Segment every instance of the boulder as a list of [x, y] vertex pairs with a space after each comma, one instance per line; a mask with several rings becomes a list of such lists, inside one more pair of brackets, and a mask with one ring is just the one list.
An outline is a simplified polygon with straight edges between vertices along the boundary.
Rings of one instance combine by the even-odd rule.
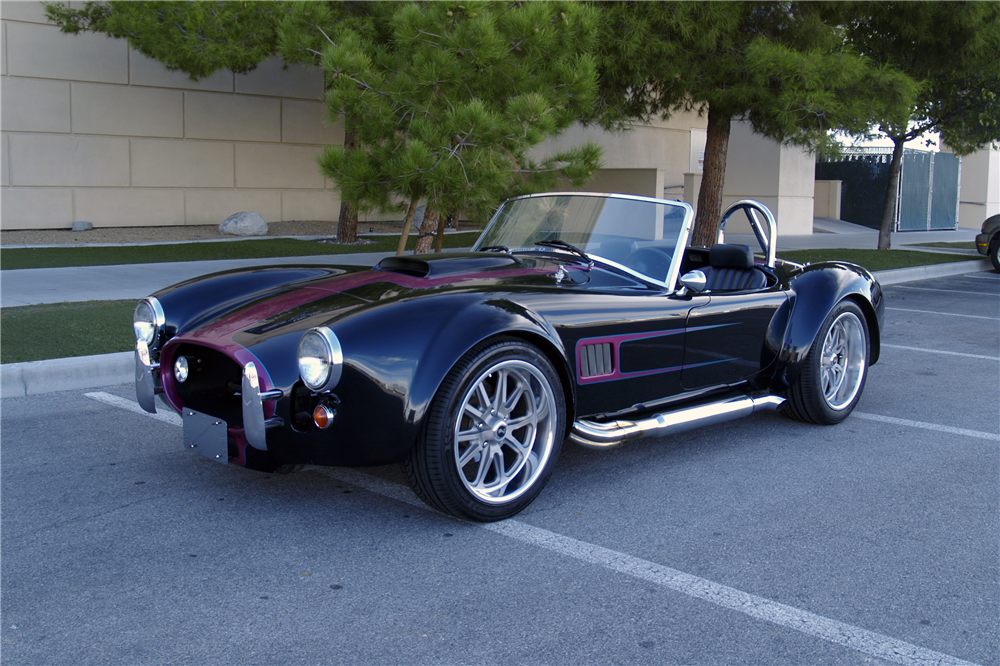
[[219, 225], [219, 232], [226, 235], [240, 236], [244, 237], [249, 236], [260, 236], [267, 235], [268, 231], [268, 226], [266, 222], [260, 214], [256, 212], [239, 212], [228, 217], [224, 222]]
[[72, 227], [72, 231], [77, 232], [88, 231], [94, 229], [93, 224], [88, 221], [75, 221]]

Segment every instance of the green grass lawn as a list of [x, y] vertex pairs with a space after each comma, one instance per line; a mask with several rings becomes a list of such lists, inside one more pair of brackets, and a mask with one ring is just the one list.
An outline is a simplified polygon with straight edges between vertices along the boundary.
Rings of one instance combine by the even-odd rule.
[[974, 241], [961, 241], [957, 242], [934, 242], [914, 244], [916, 246], [941, 248], [950, 249], [961, 249], [976, 250], [976, 246]]
[[779, 258], [801, 263], [811, 263], [830, 260], [840, 260], [858, 264], [872, 271], [877, 271], [970, 260], [976, 258], [964, 255], [934, 253], [909, 250], [898, 250], [882, 251], [871, 249], [816, 249], [782, 252], [777, 253]]
[[[134, 341], [131, 324], [135, 300], [121, 301], [96, 301], [3, 308], [0, 312], [0, 329], [3, 335], [0, 350], [0, 363], [6, 363], [127, 351], [133, 350]], [[966, 260], [968, 256], [897, 250], [888, 251], [845, 249], [783, 251], [778, 257], [801, 263], [829, 260], [842, 260], [860, 264], [874, 271]], [[121, 258], [137, 248], [74, 248], [67, 249], [62, 259], [85, 257], [72, 253], [105, 250], [118, 252], [101, 255], [114, 260], [106, 263], [122, 263]], [[183, 244], [180, 248], [209, 248], [215, 252], [226, 252], [225, 246], [258, 245], [262, 251], [272, 243], [255, 241], [243, 242], [237, 241], [230, 243]], [[449, 234], [445, 239], [453, 247], [469, 246], [476, 236], [470, 234]], [[288, 256], [303, 254], [301, 245], [289, 245]], [[342, 246], [322, 244], [318, 247], [324, 250]], [[160, 256], [163, 246], [156, 246], [157, 255], [151, 253], [147, 256]], [[7, 256], [3, 254], [3, 268], [9, 268]], [[233, 258], [232, 253], [221, 257], [217, 254], [209, 258]], [[244, 256], [283, 256], [268, 252], [262, 255]], [[25, 250], [4, 250], [4, 252], [21, 252]], [[373, 246], [362, 246], [369, 252]], [[304, 241], [287, 241], [292, 244]]]
[[[279, 238], [264, 240], [238, 240], [219, 242], [198, 242], [139, 246], [133, 245], [101, 247], [74, 246], [69, 247], [19, 248], [0, 248], [0, 267], [5, 269], [46, 268], [61, 267], [153, 263], [210, 260], [305, 256], [396, 251], [399, 236], [368, 236], [375, 243], [360, 245], [343, 245], [316, 241]], [[480, 231], [445, 233], [443, 244], [446, 249], [469, 247], [477, 240]], [[411, 235], [406, 248], [412, 251], [418, 237]]]
[[118, 301], [95, 301], [0, 308], [0, 329], [3, 333], [0, 348], [0, 363], [8, 363], [127, 351], [133, 348], [132, 318], [136, 300]]

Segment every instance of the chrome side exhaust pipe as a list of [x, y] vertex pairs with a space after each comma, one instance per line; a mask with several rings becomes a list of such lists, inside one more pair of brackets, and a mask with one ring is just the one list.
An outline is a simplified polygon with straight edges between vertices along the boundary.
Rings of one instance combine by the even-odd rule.
[[636, 421], [618, 420], [606, 423], [583, 420], [575, 421], [568, 439], [586, 448], [599, 449], [613, 448], [630, 441], [646, 437], [667, 435], [725, 422], [747, 416], [756, 411], [775, 410], [785, 402], [785, 398], [769, 395], [758, 397], [743, 397], [659, 414]]

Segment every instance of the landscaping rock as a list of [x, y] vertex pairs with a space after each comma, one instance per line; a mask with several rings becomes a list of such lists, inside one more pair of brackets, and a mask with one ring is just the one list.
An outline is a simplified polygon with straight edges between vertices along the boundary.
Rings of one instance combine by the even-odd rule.
[[267, 235], [268, 231], [268, 226], [266, 222], [260, 214], [256, 212], [239, 212], [228, 217], [224, 222], [219, 225], [219, 232], [223, 234], [243, 237], [250, 236], [260, 236]]
[[88, 221], [75, 221], [72, 227], [72, 231], [76, 232], [89, 231], [93, 229], [93, 224]]

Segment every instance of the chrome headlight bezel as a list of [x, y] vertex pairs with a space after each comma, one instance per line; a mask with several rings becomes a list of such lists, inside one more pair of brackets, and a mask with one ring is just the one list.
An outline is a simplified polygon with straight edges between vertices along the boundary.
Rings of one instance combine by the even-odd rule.
[[343, 354], [341, 345], [336, 335], [328, 327], [314, 327], [304, 333], [298, 347], [297, 356], [299, 375], [304, 385], [312, 391], [318, 393], [330, 390], [336, 386], [341, 378], [343, 362]]
[[149, 348], [154, 349], [158, 348], [162, 335], [165, 323], [165, 316], [160, 302], [154, 297], [148, 297], [138, 302], [133, 314], [133, 329], [136, 341], [144, 340]]

